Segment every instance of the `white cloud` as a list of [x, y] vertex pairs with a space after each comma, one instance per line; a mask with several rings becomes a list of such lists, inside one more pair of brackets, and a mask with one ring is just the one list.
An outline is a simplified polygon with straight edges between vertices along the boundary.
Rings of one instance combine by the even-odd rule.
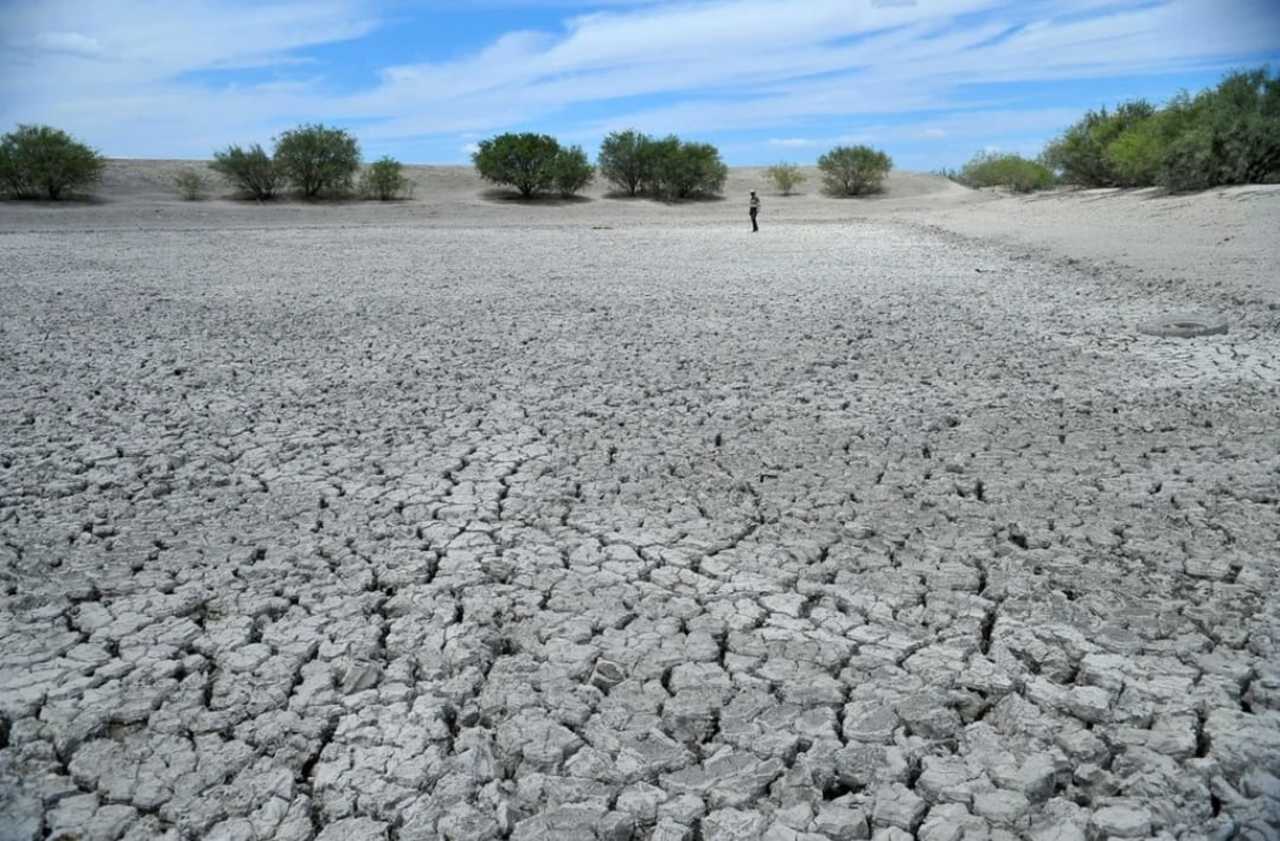
[[1156, 5], [1083, 0], [1010, 6], [996, 0], [958, 0], [879, 6], [819, 0], [781, 10], [773, 0], [716, 0], [698, 3], [664, 3], [633, 10], [597, 13], [570, 19], [562, 36], [513, 32], [478, 53], [454, 62], [396, 68], [378, 89], [352, 99], [350, 107], [367, 116], [387, 118], [370, 130], [382, 137], [423, 135], [449, 131], [492, 129], [533, 120], [557, 119], [575, 106], [630, 97], [665, 98], [669, 104], [621, 111], [583, 126], [565, 118], [565, 132], [591, 136], [633, 125], [653, 132], [701, 132], [765, 128], [800, 119], [952, 108], [959, 86], [1019, 80], [1050, 80], [1170, 72], [1194, 67], [1228, 54], [1243, 55], [1270, 47], [1266, 24], [1279, 18], [1265, 0], [1170, 0]]
[[[198, 71], [251, 67], [278, 68], [301, 61], [299, 49], [370, 35], [379, 23], [373, 0], [295, 0], [265, 4], [239, 0], [96, 0], [48, 0], [9, 8], [0, 36], [0, 121], [50, 122], [84, 134], [110, 154], [206, 154], [211, 144], [260, 139], [301, 120], [359, 121], [360, 135], [382, 146], [408, 139], [437, 138], [450, 150], [462, 139], [524, 124], [554, 125], [559, 135], [584, 143], [610, 130], [634, 126], [652, 132], [800, 131], [837, 120], [849, 126], [850, 142], [989, 138], [993, 131], [1052, 131], [1075, 118], [1075, 108], [1022, 110], [1006, 102], [978, 100], [972, 90], [992, 83], [1134, 76], [1185, 71], [1274, 51], [1279, 12], [1273, 0], [944, 0], [861, 2], [818, 0], [782, 5], [773, 0], [559, 0], [567, 16], [555, 31], [511, 31], [454, 60], [390, 65], [366, 89], [336, 96], [326, 90], [328, 67], [308, 66], [309, 79], [245, 87], [190, 79]], [[781, 136], [767, 143], [784, 148], [826, 145], [831, 139]], [[928, 112], [908, 126], [889, 125], [888, 116]], [[524, 0], [484, 0], [489, 5], [522, 5]]]
[[103, 56], [105, 52], [101, 43], [95, 38], [88, 37], [77, 32], [42, 32], [35, 35], [32, 41], [33, 47], [37, 50], [55, 53], [64, 53], [92, 58]]
[[113, 155], [208, 155], [211, 148], [229, 141], [267, 140], [274, 131], [302, 120], [327, 116], [331, 98], [322, 97], [316, 79], [249, 86], [198, 84], [183, 77], [201, 71], [297, 64], [296, 49], [366, 36], [377, 24], [377, 16], [360, 0], [319, 0], [315, 2], [253, 3], [242, 0], [203, 0], [177, 3], [160, 0], [46, 0], [7, 6], [0, 34], [0, 124], [47, 122], [72, 131]]

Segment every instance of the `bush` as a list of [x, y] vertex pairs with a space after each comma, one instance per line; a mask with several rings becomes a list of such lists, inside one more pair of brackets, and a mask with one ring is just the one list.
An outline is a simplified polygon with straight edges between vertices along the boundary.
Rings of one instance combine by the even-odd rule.
[[225, 150], [214, 154], [214, 161], [209, 165], [211, 169], [223, 176], [232, 186], [249, 194], [259, 200], [270, 200], [280, 187], [283, 179], [273, 160], [257, 143], [247, 150], [233, 144]]
[[665, 200], [674, 200], [719, 194], [728, 176], [728, 167], [721, 161], [717, 147], [711, 144], [682, 141], [673, 135], [661, 140], [650, 140], [644, 145], [642, 159], [647, 173], [646, 192]]
[[647, 147], [653, 143], [651, 138], [634, 130], [610, 133], [602, 143], [598, 158], [598, 167], [601, 175], [612, 184], [634, 197], [652, 177], [648, 169], [650, 162]]
[[364, 196], [384, 201], [388, 201], [409, 190], [412, 182], [403, 174], [403, 164], [388, 156], [384, 157], [365, 168], [361, 176], [360, 191]]
[[819, 158], [818, 166], [822, 173], [824, 188], [828, 194], [841, 197], [855, 196], [878, 192], [882, 189], [882, 182], [892, 167], [892, 161], [886, 153], [864, 145], [849, 147], [836, 147]]
[[494, 183], [515, 187], [523, 197], [527, 198], [551, 188], [555, 181], [554, 163], [560, 151], [559, 143], [550, 136], [533, 133], [508, 133], [480, 142], [478, 150], [472, 156], [474, 164], [481, 177]]
[[1108, 147], [1126, 132], [1153, 117], [1156, 112], [1153, 106], [1143, 99], [1120, 104], [1113, 113], [1104, 108], [1098, 111], [1088, 111], [1081, 120], [1069, 128], [1057, 139], [1049, 144], [1043, 156], [1047, 165], [1058, 171], [1065, 182], [1086, 187], [1105, 187], [1126, 186], [1124, 177], [1107, 154]]
[[16, 130], [0, 137], [0, 184], [7, 193], [15, 198], [30, 199], [43, 195], [56, 201], [69, 191], [87, 187], [100, 182], [106, 161], [93, 149], [79, 142], [63, 131], [42, 125], [19, 125]]
[[584, 150], [578, 146], [573, 147], [560, 149], [552, 162], [553, 184], [561, 196], [567, 198], [572, 196], [592, 182], [596, 171], [590, 163]]
[[785, 162], [781, 162], [768, 168], [766, 175], [775, 185], [777, 189], [785, 195], [790, 195], [795, 187], [807, 180], [807, 178], [796, 165]]
[[1160, 185], [1172, 190], [1204, 189], [1212, 186], [1280, 180], [1280, 79], [1265, 68], [1229, 73], [1218, 86], [1194, 96], [1181, 93], [1160, 110], [1141, 100], [1123, 104], [1114, 111], [1091, 111], [1046, 148], [1044, 158], [1068, 182], [1091, 187], [1131, 187]]
[[206, 178], [194, 169], [187, 168], [179, 172], [174, 178], [174, 184], [181, 198], [188, 201], [195, 201], [203, 198], [207, 185]]
[[1162, 164], [1159, 179], [1162, 185], [1174, 190], [1197, 189], [1221, 185], [1280, 181], [1280, 76], [1273, 77], [1265, 68], [1231, 73], [1213, 90], [1203, 92], [1183, 108], [1176, 138], [1171, 141]]
[[1212, 133], [1208, 128], [1200, 127], [1185, 133], [1172, 142], [1165, 152], [1161, 161], [1159, 179], [1161, 185], [1173, 191], [1185, 191], [1206, 189], [1218, 183], [1218, 156], [1215, 152]]
[[1049, 187], [1054, 183], [1053, 173], [1043, 165], [1015, 154], [982, 152], [976, 155], [966, 164], [954, 180], [971, 187], [1004, 187], [1014, 191], [1024, 193]]
[[1104, 154], [1115, 184], [1124, 187], [1134, 187], [1149, 186], [1156, 183], [1170, 141], [1160, 131], [1158, 115], [1131, 126], [1111, 142], [1106, 148]]
[[360, 167], [360, 153], [357, 141], [344, 130], [331, 128], [317, 124], [302, 126], [284, 133], [277, 139], [274, 154], [277, 169], [306, 197], [313, 198], [323, 193], [340, 194], [350, 192], [353, 178]]

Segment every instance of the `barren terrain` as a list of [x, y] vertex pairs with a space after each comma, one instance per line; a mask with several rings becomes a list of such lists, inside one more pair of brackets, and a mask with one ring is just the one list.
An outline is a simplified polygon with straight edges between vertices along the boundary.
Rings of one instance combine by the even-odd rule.
[[[676, 205], [604, 197], [519, 204], [487, 190], [463, 169], [415, 168], [415, 198], [398, 203], [180, 202], [169, 187], [172, 162], [114, 162], [98, 200], [74, 205], [0, 203], [0, 839], [297, 839], [701, 841], [1092, 841], [1105, 838], [1272, 839], [1280, 832], [1280, 279], [1280, 188], [1245, 188], [1188, 196], [1106, 192], [1018, 198], [969, 191], [932, 176], [894, 174], [885, 195], [858, 201], [772, 196], [757, 170], [735, 170], [725, 200]], [[1228, 334], [1175, 340], [1141, 335], [1138, 325], [1180, 311], [1225, 318]], [[744, 193], [763, 190], [762, 232], [750, 234]]]

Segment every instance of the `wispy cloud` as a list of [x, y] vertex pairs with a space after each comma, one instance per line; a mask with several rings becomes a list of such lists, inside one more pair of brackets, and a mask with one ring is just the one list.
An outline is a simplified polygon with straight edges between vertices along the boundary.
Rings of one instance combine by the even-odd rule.
[[[511, 127], [535, 126], [587, 144], [609, 130], [628, 126], [689, 134], [764, 133], [763, 146], [803, 149], [839, 136], [931, 143], [981, 141], [997, 126], [1003, 133], [1053, 131], [1077, 111], [990, 93], [993, 86], [1180, 73], [1276, 53], [1280, 14], [1274, 0], [970, 0], [815, 0], [782, 6], [774, 0], [620, 0], [616, 2], [488, 0], [484, 5], [509, 8], [518, 25], [446, 60], [402, 61], [383, 67], [364, 86], [334, 85], [343, 68], [314, 58], [312, 48], [358, 38], [373, 47], [395, 37], [394, 27], [378, 30], [381, 14], [373, 0], [255, 3], [244, 0], [201, 0], [195, 3], [54, 0], [10, 6], [0, 36], [0, 120], [51, 121], [95, 137], [109, 151], [158, 153], [141, 137], [180, 146], [170, 154], [207, 154], [211, 142], [260, 139], [303, 118], [359, 124], [361, 137], [383, 146], [424, 143], [452, 154], [475, 136]], [[192, 79], [199, 72], [254, 67], [283, 72], [303, 61], [313, 62], [268, 84]], [[520, 8], [544, 10], [526, 19]]]

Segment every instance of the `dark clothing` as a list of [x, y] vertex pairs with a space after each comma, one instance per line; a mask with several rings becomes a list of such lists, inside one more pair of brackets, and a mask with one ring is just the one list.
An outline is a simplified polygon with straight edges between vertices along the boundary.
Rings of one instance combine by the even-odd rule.
[[753, 194], [750, 199], [749, 206], [749, 215], [751, 220], [753, 232], [758, 232], [757, 216], [760, 206], [760, 201], [758, 197]]

